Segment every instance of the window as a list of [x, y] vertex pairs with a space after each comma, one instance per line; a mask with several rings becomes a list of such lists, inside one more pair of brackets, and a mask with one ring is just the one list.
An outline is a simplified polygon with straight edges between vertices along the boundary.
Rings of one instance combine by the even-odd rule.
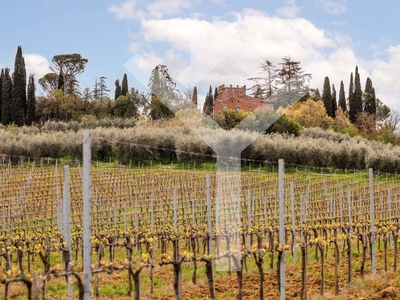
[[240, 107], [238, 105], [236, 108], [236, 113], [239, 113], [240, 109]]

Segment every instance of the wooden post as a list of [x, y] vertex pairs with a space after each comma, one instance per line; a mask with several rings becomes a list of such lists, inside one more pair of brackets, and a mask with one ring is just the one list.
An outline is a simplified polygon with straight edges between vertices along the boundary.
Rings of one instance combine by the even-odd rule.
[[[67, 267], [66, 272], [70, 272], [70, 267], [69, 263], [71, 262], [71, 240], [70, 217], [70, 187], [69, 170], [69, 166], [65, 164], [64, 169], [64, 180], [63, 203], [63, 222], [64, 220], [63, 233], [64, 240], [66, 243], [66, 248], [68, 252], [68, 263]], [[68, 299], [72, 299], [73, 295], [72, 294], [72, 287], [69, 281], [69, 276], [67, 276], [68, 286]]]
[[[285, 243], [285, 237], [284, 216], [284, 160], [279, 158], [279, 244], [284, 247]], [[285, 292], [285, 251], [283, 248], [282, 256], [280, 262], [280, 299], [286, 299]]]
[[294, 200], [294, 183], [292, 180], [290, 183], [290, 187], [291, 205], [292, 223], [293, 240], [294, 240], [292, 244], [293, 262], [295, 265], [296, 261], [296, 251], [295, 246], [296, 236], [295, 219]]
[[372, 271], [373, 276], [375, 279], [376, 273], [376, 259], [375, 238], [375, 217], [374, 200], [374, 196], [373, 175], [373, 169], [369, 167], [369, 176], [370, 196], [370, 218], [371, 238], [371, 251]]
[[91, 270], [92, 259], [91, 254], [91, 239], [90, 241], [91, 233], [91, 196], [90, 192], [91, 188], [91, 138], [90, 131], [86, 130], [83, 133], [83, 173], [84, 177], [83, 184], [83, 213], [84, 217], [83, 238], [83, 268], [84, 278], [83, 282], [84, 290], [84, 300], [91, 300], [91, 279], [92, 275]]
[[212, 232], [211, 213], [211, 195], [210, 191], [211, 187], [210, 176], [209, 174], [206, 174], [206, 192], [207, 210], [208, 223], [209, 241], [209, 254], [211, 254], [213, 253], [212, 244]]

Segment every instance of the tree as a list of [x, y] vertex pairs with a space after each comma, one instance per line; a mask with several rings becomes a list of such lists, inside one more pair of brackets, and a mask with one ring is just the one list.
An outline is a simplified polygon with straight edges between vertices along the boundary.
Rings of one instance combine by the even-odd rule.
[[193, 90], [192, 101], [195, 105], [197, 108], [198, 102], [198, 98], [197, 89], [196, 85]]
[[354, 89], [353, 86], [353, 75], [351, 74], [349, 93], [349, 118], [352, 123], [355, 124], [357, 120], [357, 115], [362, 112], [363, 107], [362, 106], [362, 93], [360, 79], [358, 71], [358, 67], [357, 65], [355, 70], [354, 85]]
[[354, 86], [353, 77], [353, 73], [351, 73], [349, 87], [349, 95], [348, 99], [349, 113], [349, 117], [350, 121], [354, 124], [356, 119], [354, 107]]
[[356, 66], [355, 75], [355, 79], [354, 102], [354, 106], [356, 117], [359, 113], [363, 112], [362, 99], [362, 90], [359, 72], [358, 71], [358, 66]]
[[27, 104], [27, 118], [26, 125], [30, 126], [34, 121], [35, 123], [36, 114], [35, 116], [36, 108], [35, 85], [34, 80], [34, 76], [32, 73], [29, 77], [28, 84]]
[[64, 93], [64, 84], [65, 86], [64, 80], [64, 76], [61, 70], [60, 71], [60, 72], [58, 76], [58, 82], [57, 89], [59, 89], [63, 91]]
[[313, 95], [312, 99], [318, 101], [318, 100], [322, 100], [320, 93], [318, 88], [317, 87], [314, 91], [314, 95]]
[[345, 94], [343, 81], [341, 81], [339, 95], [339, 107], [343, 110], [341, 111], [346, 112], [347, 110], [346, 99]]
[[130, 92], [126, 93], [126, 95], [120, 95], [113, 105], [111, 109], [112, 115], [116, 117], [129, 118], [138, 117], [142, 108], [145, 103], [145, 96], [137, 90], [132, 87]]
[[13, 80], [12, 98], [11, 113], [11, 122], [15, 122], [16, 125], [20, 126], [24, 125], [26, 117], [27, 111], [26, 86], [27, 86], [26, 77], [25, 61], [22, 55], [22, 50], [21, 46], [18, 46], [14, 66], [14, 71], [12, 76]]
[[99, 91], [99, 95], [101, 98], [104, 97], [108, 97], [108, 94], [105, 92], [109, 92], [111, 90], [108, 90], [105, 82], [106, 77], [102, 76], [99, 79], [98, 87]]
[[372, 82], [370, 78], [368, 77], [366, 81], [364, 95], [363, 93], [364, 99], [364, 112], [365, 112], [371, 115], [376, 116], [376, 101], [375, 90], [372, 84]]
[[58, 74], [62, 73], [64, 82], [65, 86], [70, 86], [69, 82], [75, 79], [79, 75], [84, 72], [85, 67], [88, 61], [86, 58], [82, 58], [80, 54], [64, 54], [60, 55], [55, 55], [52, 60], [52, 65], [50, 68], [52, 71]]
[[170, 108], [174, 109], [173, 108], [178, 97], [178, 94], [176, 90], [176, 84], [172, 80], [169, 74], [168, 69], [166, 65], [157, 65], [153, 70], [149, 82], [148, 86], [150, 89], [150, 116], [153, 120], [163, 118], [172, 118], [174, 115]]
[[124, 74], [122, 82], [121, 90], [121, 94], [124, 95], [129, 92], [128, 82], [127, 75], [128, 74]]
[[90, 88], [86, 87], [83, 92], [83, 98], [85, 101], [86, 102], [90, 102], [92, 100], [93, 96], [91, 90], [90, 92]]
[[217, 99], [218, 95], [218, 89], [219, 88], [215, 87], [214, 94], [214, 101]]
[[99, 85], [96, 77], [95, 79], [95, 83], [93, 87], [95, 88], [93, 90], [92, 93], [94, 99], [98, 99], [100, 96]]
[[261, 98], [266, 99], [271, 97], [275, 93], [278, 88], [278, 77], [277, 72], [274, 65], [268, 60], [260, 64], [261, 71], [259, 73], [263, 76], [250, 78], [247, 80], [251, 80], [255, 82], [255, 85], [248, 89], [252, 90], [251, 95], [257, 98]]
[[333, 123], [333, 119], [327, 115], [325, 107], [323, 101], [316, 101], [312, 99], [309, 99], [305, 102], [299, 102], [294, 105], [288, 110], [285, 112], [285, 116], [305, 127], [318, 127], [326, 129]]
[[278, 64], [281, 65], [281, 68], [276, 70], [279, 78], [277, 82], [282, 86], [277, 95], [276, 107], [282, 106], [283, 107], [294, 103], [300, 100], [309, 90], [308, 82], [312, 79], [312, 75], [304, 72], [300, 65], [300, 61], [294, 61], [290, 56], [282, 58], [282, 62]]
[[332, 97], [331, 93], [330, 82], [328, 77], [325, 77], [323, 89], [322, 100], [324, 104], [324, 106], [328, 115], [328, 116], [333, 117]]
[[203, 112], [208, 115], [212, 115], [213, 112], [214, 102], [212, 91], [212, 89], [211, 84], [209, 90], [209, 91], [205, 99], [205, 101], [203, 107]]
[[334, 122], [331, 126], [331, 127], [334, 131], [339, 132], [344, 134], [348, 134], [351, 136], [355, 136], [358, 134], [358, 130], [350, 121], [347, 116], [346, 112], [343, 111], [341, 107], [339, 107], [336, 112]]
[[7, 125], [13, 122], [11, 120], [12, 98], [12, 81], [11, 77], [9, 73], [9, 68], [4, 69], [4, 73], [2, 81], [2, 117], [1, 122], [3, 125]]
[[390, 115], [391, 111], [391, 109], [386, 105], [378, 98], [376, 98], [376, 113], [377, 121], [379, 122], [383, 121]]
[[115, 82], [115, 93], [114, 100], [115, 100], [120, 96], [122, 95], [121, 86], [118, 78]]
[[1, 124], [1, 120], [2, 106], [2, 83], [4, 75], [4, 69], [1, 69], [0, 76], [0, 122]]
[[38, 80], [38, 82], [44, 91], [47, 92], [50, 90], [53, 90], [58, 88], [58, 84], [59, 76], [55, 73], [48, 73]]
[[40, 102], [38, 99], [37, 106], [40, 108], [36, 111], [38, 112], [38, 116], [42, 121], [50, 119], [58, 121], [68, 121], [72, 119], [79, 119], [82, 113], [85, 108], [85, 104], [82, 98], [78, 97], [75, 95], [64, 94], [60, 89], [49, 91], [48, 96], [46, 97], [40, 98]]
[[336, 90], [334, 84], [332, 84], [332, 108], [333, 116], [331, 117], [335, 118], [336, 116], [336, 110], [338, 109], [337, 105], [336, 96]]

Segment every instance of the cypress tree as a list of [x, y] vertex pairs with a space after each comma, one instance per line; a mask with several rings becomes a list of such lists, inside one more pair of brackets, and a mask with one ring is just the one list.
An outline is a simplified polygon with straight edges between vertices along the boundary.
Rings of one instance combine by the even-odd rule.
[[4, 75], [4, 69], [1, 69], [0, 78], [0, 122], [1, 124], [1, 120], [2, 104], [2, 83]]
[[5, 68], [4, 74], [2, 82], [2, 115], [1, 122], [3, 125], [7, 125], [11, 123], [11, 119], [12, 91], [12, 81], [9, 72], [9, 68]]
[[208, 115], [212, 115], [213, 111], [213, 99], [212, 88], [210, 85], [210, 88], [205, 100], [203, 107], [203, 112]]
[[192, 100], [192, 101], [195, 105], [197, 108], [198, 100], [197, 87], [194, 87], [193, 91]]
[[348, 100], [349, 106], [349, 118], [352, 123], [355, 123], [356, 121], [355, 105], [354, 98], [354, 87], [353, 78], [353, 74], [352, 72], [350, 77], [349, 92], [349, 96]]
[[62, 71], [60, 71], [58, 78], [58, 84], [57, 89], [61, 89], [64, 93], [64, 77]]
[[321, 96], [318, 88], [316, 88], [314, 92], [314, 98], [312, 99], [317, 100], [321, 100]]
[[128, 92], [129, 90], [128, 85], [128, 81], [127, 76], [128, 75], [124, 74], [122, 82], [121, 91], [122, 95], [124, 95], [125, 96]]
[[214, 96], [214, 100], [216, 100], [218, 96], [218, 91], [217, 87], [215, 87]]
[[336, 94], [336, 90], [334, 84], [332, 84], [332, 97], [331, 95], [332, 101], [332, 105], [333, 117], [334, 119], [336, 115], [336, 111], [338, 107], [337, 108]]
[[115, 93], [114, 100], [116, 100], [121, 94], [122, 96], [122, 92], [120, 84], [118, 78], [115, 82]]
[[365, 97], [364, 112], [365, 112], [371, 115], [376, 115], [376, 100], [375, 91], [373, 87], [371, 79], [368, 77], [366, 81], [365, 88]]
[[356, 119], [358, 114], [362, 112], [363, 111], [362, 102], [362, 90], [360, 81], [360, 77], [358, 71], [358, 66], [356, 66], [355, 75], [355, 81], [354, 86], [355, 84], [354, 95], [354, 105], [355, 121]]
[[34, 79], [34, 75], [31, 74], [29, 77], [28, 84], [27, 104], [27, 121], [26, 123], [29, 127], [34, 122], [35, 122], [36, 117], [35, 113], [36, 107], [35, 86]]
[[328, 77], [325, 77], [323, 90], [322, 99], [328, 116], [333, 117], [332, 99], [330, 86], [330, 82]]
[[343, 112], [347, 111], [347, 107], [345, 94], [343, 81], [341, 81], [339, 95], [339, 106], [342, 110]]
[[20, 126], [24, 125], [26, 118], [27, 110], [26, 87], [27, 86], [26, 77], [25, 61], [22, 55], [22, 49], [20, 45], [18, 47], [15, 59], [13, 77], [12, 99], [11, 112], [11, 122], [15, 122], [16, 125]]

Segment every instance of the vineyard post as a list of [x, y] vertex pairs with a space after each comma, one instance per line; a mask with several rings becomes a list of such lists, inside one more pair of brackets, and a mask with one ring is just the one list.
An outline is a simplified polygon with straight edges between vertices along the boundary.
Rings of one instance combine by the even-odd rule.
[[[63, 234], [64, 240], [66, 244], [66, 249], [68, 257], [67, 256], [68, 261], [67, 264], [66, 273], [70, 272], [71, 252], [71, 240], [70, 217], [70, 187], [69, 170], [69, 166], [65, 164], [64, 169], [64, 180], [63, 203], [63, 212], [64, 216], [63, 217], [64, 224], [63, 229]], [[69, 276], [67, 274], [68, 295], [68, 299], [72, 299], [72, 287], [69, 280]]]
[[348, 220], [349, 224], [347, 240], [348, 244], [348, 283], [350, 283], [352, 279], [352, 247], [351, 243], [352, 233], [352, 216], [351, 195], [350, 186], [348, 186], [348, 211]]
[[83, 266], [84, 280], [83, 284], [84, 290], [84, 300], [91, 300], [91, 266], [92, 262], [91, 255], [91, 197], [90, 193], [91, 183], [91, 138], [90, 131], [86, 130], [83, 133], [83, 173], [84, 177], [83, 184], [83, 211], [84, 217], [83, 240]]
[[212, 232], [211, 213], [211, 200], [210, 191], [211, 187], [210, 178], [210, 174], [206, 174], [206, 193], [207, 209], [208, 225], [209, 243], [208, 241], [209, 250], [209, 254], [212, 254]]
[[247, 223], [248, 241], [248, 250], [251, 251], [251, 247], [252, 245], [250, 229], [251, 225], [250, 204], [250, 190], [248, 190], [247, 193], [247, 212], [248, 218]]
[[[391, 189], [388, 189], [388, 208], [389, 220], [389, 224], [391, 224], [392, 220], [391, 209], [392, 211], [391, 198]], [[389, 244], [391, 247], [392, 241], [392, 235], [389, 235]]]
[[[173, 192], [173, 211], [174, 229], [174, 235], [176, 240], [178, 235], [177, 224], [177, 215], [178, 211], [177, 198], [177, 189], [178, 188], [174, 187]], [[174, 253], [178, 253], [178, 249], [174, 249]], [[175, 257], [174, 259], [175, 261], [178, 260], [178, 257]], [[175, 243], [175, 247], [178, 247], [178, 243]]]
[[373, 178], [373, 169], [369, 167], [369, 176], [370, 196], [370, 213], [371, 243], [371, 247], [372, 273], [374, 278], [376, 275], [376, 259], [375, 238], [375, 220], [374, 199], [374, 188], [373, 183], [374, 185]]
[[279, 244], [283, 246], [280, 262], [280, 299], [286, 299], [285, 292], [285, 246], [285, 235], [284, 212], [284, 160], [279, 158]]
[[294, 201], [294, 183], [292, 180], [290, 183], [290, 188], [291, 204], [292, 222], [292, 227], [293, 237], [292, 248], [293, 262], [295, 265], [296, 261], [296, 251], [295, 247], [296, 235], [295, 220]]

